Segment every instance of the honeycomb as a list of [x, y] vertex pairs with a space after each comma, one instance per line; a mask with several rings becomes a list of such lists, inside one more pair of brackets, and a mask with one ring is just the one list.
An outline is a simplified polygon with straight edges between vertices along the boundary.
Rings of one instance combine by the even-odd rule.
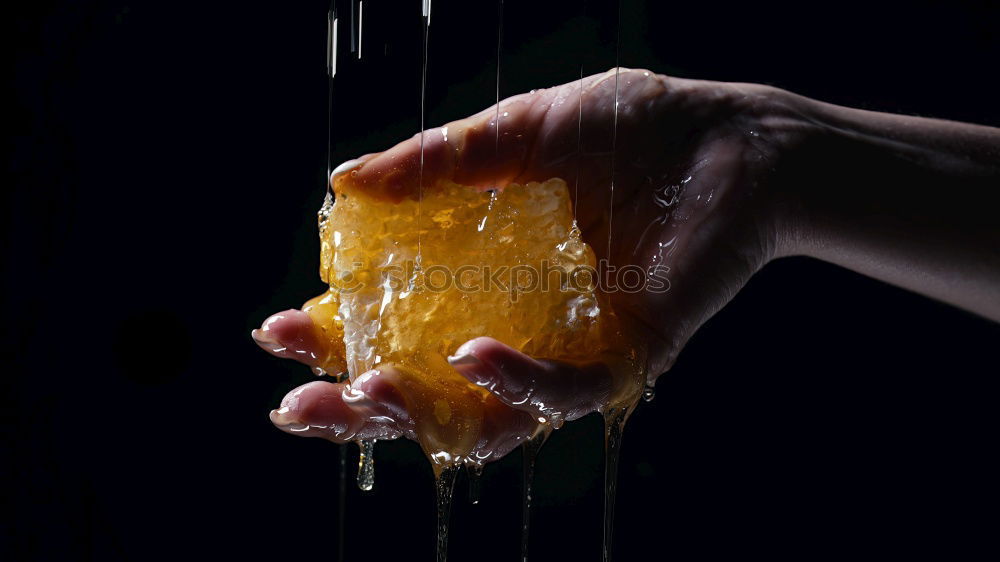
[[637, 350], [631, 348], [606, 294], [598, 291], [595, 256], [576, 228], [567, 184], [559, 178], [487, 191], [445, 182], [395, 201], [352, 182], [352, 174], [341, 174], [334, 180], [334, 197], [328, 196], [320, 212], [321, 276], [330, 289], [304, 305], [327, 344], [328, 354], [319, 364], [327, 373], [347, 370], [352, 379], [380, 365], [393, 364], [401, 373], [408, 405], [422, 449], [435, 462], [467, 462], [479, 436], [487, 391], [464, 380], [446, 360], [465, 341], [486, 335], [534, 357], [581, 364], [618, 357], [613, 376], [624, 379], [612, 401], [634, 400], [643, 387]]

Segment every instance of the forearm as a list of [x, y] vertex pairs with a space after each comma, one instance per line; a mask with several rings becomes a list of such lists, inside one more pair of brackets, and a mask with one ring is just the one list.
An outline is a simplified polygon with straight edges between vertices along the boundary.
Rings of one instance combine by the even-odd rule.
[[792, 203], [794, 251], [828, 261], [1000, 321], [1000, 129], [960, 123], [850, 109], [792, 96], [787, 103], [800, 122], [793, 146], [778, 172], [782, 188]]

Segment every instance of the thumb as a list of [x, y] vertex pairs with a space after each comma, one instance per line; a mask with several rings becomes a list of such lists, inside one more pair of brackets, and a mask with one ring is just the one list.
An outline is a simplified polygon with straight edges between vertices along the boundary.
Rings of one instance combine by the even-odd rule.
[[512, 408], [527, 412], [540, 421], [550, 421], [557, 427], [564, 420], [573, 420], [601, 408], [609, 399], [612, 388], [612, 379], [609, 369], [604, 364], [596, 363], [583, 366], [575, 366], [560, 362], [534, 359], [494, 339], [484, 337], [467, 341], [448, 360], [462, 376], [471, 382], [487, 389], [502, 402]]

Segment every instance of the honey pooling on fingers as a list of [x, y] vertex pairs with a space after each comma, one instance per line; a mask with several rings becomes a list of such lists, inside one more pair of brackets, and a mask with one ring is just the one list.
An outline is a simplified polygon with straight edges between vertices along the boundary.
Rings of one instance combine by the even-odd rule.
[[446, 360], [462, 343], [486, 335], [534, 357], [580, 364], [612, 359], [620, 390], [611, 402], [633, 403], [643, 388], [638, 350], [631, 349], [606, 295], [598, 291], [595, 255], [575, 227], [567, 184], [559, 179], [513, 186], [492, 192], [450, 183], [424, 187], [422, 198], [413, 193], [394, 201], [381, 192], [356, 185], [351, 174], [341, 174], [334, 181], [335, 198], [329, 197], [320, 213], [321, 275], [331, 290], [309, 302], [305, 308], [332, 350], [320, 365], [330, 373], [346, 367], [352, 379], [380, 365], [391, 364], [401, 372], [403, 388], [422, 448], [437, 466], [486, 460], [469, 457], [480, 435], [486, 390], [467, 382]]

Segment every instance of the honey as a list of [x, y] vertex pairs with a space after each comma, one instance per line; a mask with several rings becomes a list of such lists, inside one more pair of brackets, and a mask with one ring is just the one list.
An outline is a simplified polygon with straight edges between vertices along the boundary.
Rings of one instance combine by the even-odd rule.
[[[352, 379], [372, 369], [391, 364], [402, 374], [402, 389], [420, 444], [437, 469], [444, 465], [481, 462], [469, 457], [479, 439], [487, 390], [466, 381], [446, 360], [463, 342], [486, 335], [531, 356], [577, 364], [601, 361], [610, 365], [616, 384], [608, 406], [635, 403], [643, 387], [641, 351], [631, 346], [607, 294], [600, 290], [595, 254], [576, 228], [568, 188], [562, 179], [485, 190], [444, 182], [396, 198], [358, 183], [347, 173], [336, 176], [332, 191], [319, 214], [321, 245], [321, 276], [330, 290], [304, 304], [328, 350], [318, 365], [330, 374], [346, 370]], [[558, 426], [559, 420], [542, 418], [540, 422]]]

